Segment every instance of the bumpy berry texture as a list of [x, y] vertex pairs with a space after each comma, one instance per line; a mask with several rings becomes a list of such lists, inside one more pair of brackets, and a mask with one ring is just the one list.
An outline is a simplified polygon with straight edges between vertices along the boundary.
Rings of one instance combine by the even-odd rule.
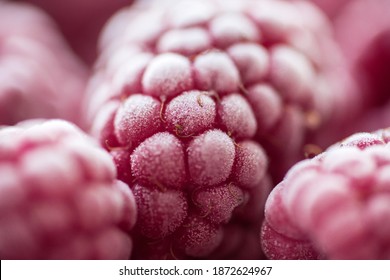
[[215, 1], [147, 1], [121, 11], [107, 25], [101, 37], [100, 56], [95, 68], [95, 74], [90, 83], [86, 109], [87, 117], [92, 124], [92, 132], [111, 153], [116, 162], [119, 178], [128, 183], [134, 191], [139, 209], [139, 217], [136, 230], [139, 234], [136, 251], [137, 258], [205, 258], [217, 253], [219, 244], [225, 240], [225, 229], [230, 227], [230, 223], [239, 224], [247, 217], [263, 212], [264, 199], [258, 198], [259, 204], [251, 203], [251, 197], [259, 194], [264, 198], [270, 188], [265, 182], [269, 180], [269, 173], [276, 180], [285, 169], [302, 156], [302, 147], [307, 135], [328, 121], [338, 110], [342, 95], [327, 80], [330, 73], [339, 72], [333, 63], [338, 57], [326, 18], [307, 2], [267, 1]]
[[54, 120], [45, 122], [31, 121], [12, 127], [4, 127], [0, 129], [0, 204], [0, 259], [129, 259], [133, 247], [130, 232], [135, 223], [136, 215], [136, 204], [133, 194], [126, 184], [116, 179], [115, 165], [107, 152], [101, 148], [90, 138], [73, 125], [65, 121]]
[[283, 181], [274, 188], [267, 200], [265, 208], [265, 218], [261, 233], [262, 246], [267, 257], [273, 259], [390, 259], [390, 229], [389, 225], [390, 213], [389, 209], [390, 197], [390, 151], [389, 147], [390, 131], [386, 129], [371, 133], [358, 133], [332, 146], [325, 152], [310, 160], [306, 160], [299, 163], [290, 170]]
[[23, 120], [31, 118], [62, 118], [82, 125], [80, 118], [80, 106], [87, 79], [87, 72], [84, 65], [78, 60], [70, 50], [56, 28], [53, 21], [44, 13], [31, 5], [6, 2], [0, 2], [0, 9], [0, 125], [11, 125]]

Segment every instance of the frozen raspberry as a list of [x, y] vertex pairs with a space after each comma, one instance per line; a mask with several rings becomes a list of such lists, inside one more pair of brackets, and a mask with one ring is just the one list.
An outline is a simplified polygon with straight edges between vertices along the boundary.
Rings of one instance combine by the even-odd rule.
[[11, 125], [23, 120], [31, 118], [62, 118], [82, 125], [80, 118], [80, 106], [87, 78], [87, 72], [84, 66], [69, 49], [50, 18], [41, 11], [27, 4], [7, 2], [0, 2], [0, 9], [0, 60], [0, 124]]
[[[86, 104], [86, 117], [91, 124], [91, 132], [112, 154], [118, 169], [119, 177], [130, 185], [141, 208], [137, 230], [136, 258], [205, 258], [218, 255], [220, 242], [225, 242], [224, 232], [230, 223], [248, 223], [245, 227], [250, 228], [261, 219], [265, 198], [270, 190], [269, 177], [276, 181], [289, 166], [303, 156], [302, 148], [308, 135], [326, 123], [338, 112], [339, 101], [344, 98], [328, 79], [329, 73], [338, 72], [335, 65], [338, 55], [325, 17], [313, 6], [304, 2], [270, 1], [175, 1], [143, 1], [119, 12], [105, 28], [100, 41], [100, 56], [95, 66], [95, 73], [90, 82]], [[153, 246], [160, 248], [152, 253]]]
[[136, 215], [136, 204], [133, 194], [126, 184], [115, 179], [116, 173], [115, 166], [107, 152], [102, 149], [91, 139], [73, 125], [64, 121], [54, 120], [44, 122], [32, 121], [12, 127], [5, 127], [0, 130], [0, 182], [0, 259], [129, 259], [133, 245], [129, 233], [135, 223]]
[[261, 239], [264, 252], [268, 258], [279, 259], [390, 259], [390, 229], [389, 224], [390, 212], [388, 207], [390, 200], [390, 160], [389, 139], [390, 133], [388, 129], [377, 131], [373, 133], [357, 133], [332, 146], [325, 152], [310, 160], [303, 161], [294, 166], [287, 174], [284, 180], [274, 188], [267, 200], [265, 208], [265, 219], [261, 233]]

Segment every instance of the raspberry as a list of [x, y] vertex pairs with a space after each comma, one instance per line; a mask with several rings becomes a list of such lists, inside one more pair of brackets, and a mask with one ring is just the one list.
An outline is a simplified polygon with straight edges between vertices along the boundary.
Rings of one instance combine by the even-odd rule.
[[0, 189], [2, 194], [0, 198], [0, 255], [2, 259], [129, 259], [132, 248], [132, 242], [129, 232], [136, 222], [136, 205], [134, 197], [126, 184], [115, 179], [116, 172], [114, 163], [107, 152], [102, 149], [75, 126], [65, 121], [53, 120], [44, 122], [32, 121], [12, 127], [5, 127], [0, 130]]
[[[204, 258], [224, 255], [219, 244], [226, 241], [224, 231], [231, 223], [253, 229], [261, 218], [265, 199], [270, 189], [270, 176], [276, 181], [286, 168], [302, 157], [302, 147], [308, 135], [330, 119], [338, 109], [339, 91], [328, 87], [327, 77], [334, 69], [332, 52], [329, 60], [321, 50], [333, 50], [334, 43], [328, 31], [329, 26], [322, 14], [309, 4], [303, 2], [267, 1], [215, 1], [155, 1], [141, 2], [119, 12], [106, 27], [100, 42], [100, 56], [95, 66], [95, 73], [91, 80], [86, 101], [86, 117], [91, 124], [91, 132], [112, 154], [117, 166], [120, 178], [130, 185], [141, 208], [138, 222], [135, 258]], [[226, 251], [226, 258], [237, 250]], [[314, 115], [317, 122], [309, 120]]]
[[273, 259], [390, 259], [390, 229], [387, 225], [390, 214], [388, 206], [389, 201], [390, 179], [388, 173], [390, 169], [389, 130], [381, 130], [374, 133], [357, 133], [332, 146], [323, 153], [312, 159], [303, 161], [295, 165], [287, 174], [284, 180], [273, 189], [267, 200], [265, 208], [265, 219], [262, 227], [261, 236], [262, 246], [267, 257]]
[[0, 66], [0, 124], [11, 125], [23, 120], [31, 118], [62, 118], [83, 125], [80, 119], [80, 105], [87, 78], [87, 72], [83, 65], [71, 52], [51, 20], [41, 11], [29, 5], [25, 4], [6, 2], [0, 2], [0, 15], [2, 19], [0, 25], [0, 51], [1, 55]]

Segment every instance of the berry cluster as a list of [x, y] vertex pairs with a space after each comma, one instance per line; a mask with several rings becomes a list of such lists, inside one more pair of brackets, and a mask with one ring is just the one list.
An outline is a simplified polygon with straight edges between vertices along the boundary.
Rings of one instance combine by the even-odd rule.
[[390, 23], [386, 11], [390, 8], [388, 0], [290, 0], [145, 0], [93, 1], [3, 0], [0, 6], [0, 259], [390, 259], [390, 130], [388, 84]]
[[[222, 225], [230, 222], [235, 209], [256, 192], [268, 172], [276, 181], [290, 165], [300, 159], [307, 135], [329, 119], [333, 109], [331, 104], [340, 104], [336, 88], [324, 86], [329, 77], [328, 72], [339, 70], [316, 49], [334, 50], [331, 36], [326, 36], [327, 27], [321, 14], [305, 3], [247, 1], [188, 1], [140, 4], [120, 13], [110, 21], [101, 38], [101, 55], [96, 67], [96, 72], [91, 82], [87, 109], [93, 122], [93, 132], [112, 154], [117, 164], [120, 178], [129, 184], [135, 195], [139, 209], [138, 224], [140, 251], [145, 251], [143, 244], [162, 239], [169, 249], [168, 253], [177, 255], [181, 253], [193, 257], [205, 257], [215, 249], [223, 238]], [[287, 17], [280, 17], [281, 11]]]

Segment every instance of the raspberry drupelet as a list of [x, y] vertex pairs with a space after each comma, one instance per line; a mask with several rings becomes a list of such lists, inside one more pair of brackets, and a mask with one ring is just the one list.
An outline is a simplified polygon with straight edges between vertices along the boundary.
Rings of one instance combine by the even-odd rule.
[[269, 259], [390, 259], [390, 212], [389, 208], [390, 198], [390, 151], [389, 147], [390, 133], [389, 128], [371, 133], [357, 133], [332, 146], [328, 150], [314, 158], [303, 161], [295, 165], [287, 174], [284, 180], [274, 188], [267, 200], [265, 208], [265, 217], [261, 233], [261, 239], [264, 252]]
[[[139, 210], [136, 231], [139, 237], [136, 243], [135, 258], [205, 258], [215, 256], [223, 258], [218, 249], [221, 242], [229, 242], [225, 234], [228, 229], [234, 239], [234, 227], [246, 225], [249, 241], [255, 223], [253, 217], [261, 217], [265, 199], [272, 186], [270, 179], [277, 180], [290, 165], [300, 159], [307, 134], [312, 133], [333, 116], [343, 96], [327, 82], [329, 72], [338, 72], [333, 63], [337, 53], [333, 54], [334, 45], [326, 18], [309, 3], [277, 1], [215, 1], [144, 1], [123, 10], [111, 19], [101, 36], [100, 57], [95, 66], [95, 74], [90, 82], [86, 110], [92, 133], [111, 153], [117, 165], [118, 177], [129, 184], [134, 193]], [[239, 248], [233, 248], [226, 254], [230, 255]]]
[[136, 215], [136, 204], [133, 194], [126, 184], [116, 179], [115, 165], [109, 154], [92, 139], [72, 124], [62, 120], [30, 121], [11, 127], [0, 128], [0, 255], [1, 259], [129, 259], [133, 245], [130, 232], [135, 223]]

